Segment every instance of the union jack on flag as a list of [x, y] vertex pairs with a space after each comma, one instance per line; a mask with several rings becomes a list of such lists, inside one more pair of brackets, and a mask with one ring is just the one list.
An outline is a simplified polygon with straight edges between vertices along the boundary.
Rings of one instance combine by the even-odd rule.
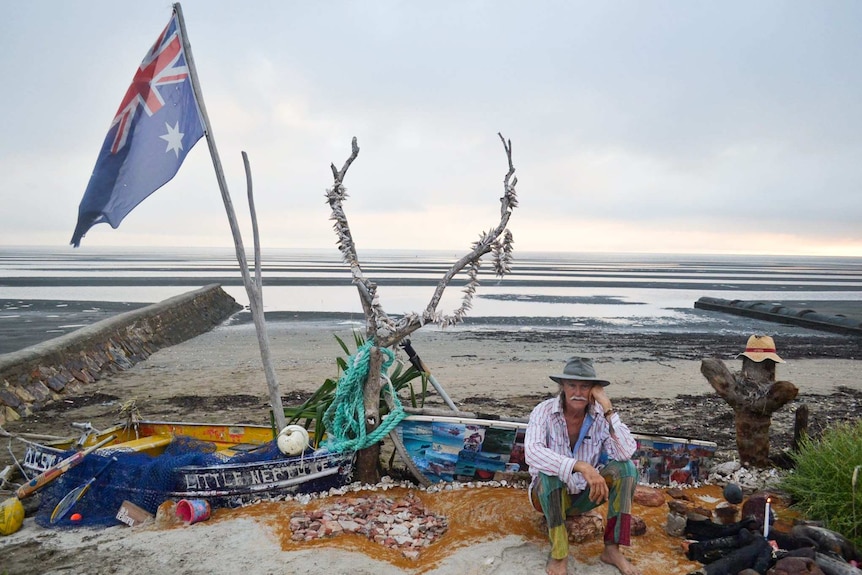
[[147, 197], [175, 176], [190, 149], [205, 133], [193, 87], [176, 14], [174, 15], [144, 58], [122, 100], [104, 141], [88, 185], [80, 204], [77, 224], [71, 242], [77, 248], [83, 236], [94, 224], [106, 222], [116, 229], [128, 213]]

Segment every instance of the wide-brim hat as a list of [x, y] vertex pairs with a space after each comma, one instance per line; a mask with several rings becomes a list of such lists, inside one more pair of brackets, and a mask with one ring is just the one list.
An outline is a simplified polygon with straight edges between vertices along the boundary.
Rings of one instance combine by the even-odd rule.
[[598, 378], [591, 359], [587, 358], [572, 357], [567, 360], [562, 374], [548, 376], [555, 382], [560, 383], [565, 380], [587, 381], [606, 386], [610, 384], [610, 381]]
[[767, 359], [780, 363], [786, 362], [778, 356], [773, 338], [768, 336], [752, 335], [748, 340], [745, 351], [736, 357], [744, 356], [755, 362], [761, 362]]

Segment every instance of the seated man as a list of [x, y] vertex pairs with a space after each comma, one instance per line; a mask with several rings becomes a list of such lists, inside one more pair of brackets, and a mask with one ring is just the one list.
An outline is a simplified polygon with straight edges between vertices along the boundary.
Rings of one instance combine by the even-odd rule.
[[618, 545], [630, 545], [631, 509], [637, 478], [636, 466], [630, 460], [636, 449], [636, 441], [613, 408], [604, 388], [610, 382], [598, 378], [590, 359], [573, 357], [567, 361], [562, 374], [549, 377], [559, 384], [559, 395], [544, 401], [535, 407], [531, 414], [525, 438], [525, 454], [532, 478], [530, 496], [532, 504], [546, 516], [552, 552], [546, 570], [549, 575], [563, 575], [567, 572], [568, 556], [568, 535], [565, 523], [565, 517], [584, 513], [608, 501], [608, 516], [604, 536], [605, 546], [600, 558], [604, 562], [615, 566], [624, 575], [636, 575], [640, 573], [623, 555]]

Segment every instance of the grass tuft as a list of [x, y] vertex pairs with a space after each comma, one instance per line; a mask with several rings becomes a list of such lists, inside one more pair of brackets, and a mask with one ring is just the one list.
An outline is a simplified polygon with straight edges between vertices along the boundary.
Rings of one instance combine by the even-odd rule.
[[781, 480], [780, 487], [792, 496], [792, 507], [810, 519], [823, 521], [827, 528], [843, 535], [854, 542], [857, 547], [862, 548], [862, 470], [862, 419], [852, 423], [844, 423], [828, 429], [819, 439], [806, 438], [802, 441], [799, 451], [793, 455], [795, 469]]

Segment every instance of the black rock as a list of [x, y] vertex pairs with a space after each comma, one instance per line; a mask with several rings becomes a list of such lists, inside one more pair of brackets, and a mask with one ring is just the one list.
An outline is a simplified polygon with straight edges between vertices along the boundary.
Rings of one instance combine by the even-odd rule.
[[725, 487], [723, 491], [723, 496], [729, 503], [734, 504], [738, 504], [742, 502], [743, 498], [743, 494], [741, 489], [739, 485], [734, 483], [728, 483]]

